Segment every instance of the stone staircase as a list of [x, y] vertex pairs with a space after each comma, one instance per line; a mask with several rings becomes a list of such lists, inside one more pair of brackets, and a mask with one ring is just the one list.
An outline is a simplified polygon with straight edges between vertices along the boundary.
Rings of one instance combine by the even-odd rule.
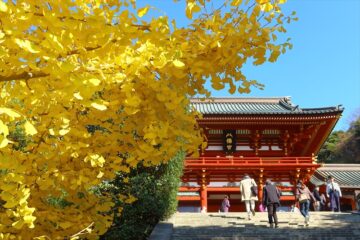
[[346, 213], [318, 212], [310, 212], [311, 216], [309, 226], [305, 226], [304, 219], [300, 213], [288, 212], [278, 212], [279, 228], [270, 228], [267, 222], [267, 213], [258, 213], [250, 220], [247, 219], [246, 213], [209, 213], [205, 214], [201, 213], [177, 213], [172, 217], [171, 222], [173, 225], [171, 240], [227, 240], [256, 239], [272, 239], [276, 240], [285, 239], [299, 240], [306, 239], [322, 239], [340, 240], [360, 239], [360, 215], [356, 214]]

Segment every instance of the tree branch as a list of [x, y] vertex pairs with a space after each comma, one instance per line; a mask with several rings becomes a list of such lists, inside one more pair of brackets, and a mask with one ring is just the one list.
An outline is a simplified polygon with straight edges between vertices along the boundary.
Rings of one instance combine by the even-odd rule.
[[3, 82], [15, 80], [27, 80], [33, 78], [37, 78], [46, 77], [50, 75], [50, 74], [42, 72], [37, 72], [33, 73], [29, 72], [23, 72], [23, 73], [11, 75], [9, 76], [1, 76], [0, 74], [0, 82]]
[[75, 234], [71, 235], [70, 238], [74, 238], [79, 236], [82, 235], [90, 233], [88, 229], [90, 229], [94, 224], [94, 222], [91, 223], [91, 224], [84, 229]]

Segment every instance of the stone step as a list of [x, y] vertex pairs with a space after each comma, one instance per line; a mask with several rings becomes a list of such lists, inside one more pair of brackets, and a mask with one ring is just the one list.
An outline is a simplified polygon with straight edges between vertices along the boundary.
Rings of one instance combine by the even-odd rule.
[[172, 221], [173, 227], [172, 236], [168, 239], [175, 240], [225, 240], [256, 239], [291, 239], [295, 240], [306, 239], [336, 239], [341, 240], [356, 239], [360, 239], [360, 215], [345, 213], [319, 212], [311, 212], [311, 220], [309, 226], [305, 226], [304, 219], [300, 213], [278, 213], [279, 223], [279, 228], [269, 228], [267, 217], [267, 213], [258, 213], [248, 221], [246, 213], [230, 213], [226, 214], [220, 213], [210, 213], [206, 214], [200, 213], [178, 213], [173, 216]]

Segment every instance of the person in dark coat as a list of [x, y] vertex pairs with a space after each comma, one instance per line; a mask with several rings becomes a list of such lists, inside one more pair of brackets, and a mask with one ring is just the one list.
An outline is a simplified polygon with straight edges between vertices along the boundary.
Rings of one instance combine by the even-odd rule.
[[229, 198], [226, 194], [222, 202], [220, 210], [222, 212], [228, 212], [229, 210], [230, 205]]
[[320, 187], [316, 186], [313, 191], [313, 195], [315, 199], [315, 202], [313, 204], [314, 211], [320, 211], [321, 207], [321, 200], [322, 200], [319, 192], [319, 188]]
[[266, 180], [265, 186], [263, 189], [263, 205], [267, 206], [268, 214], [268, 218], [270, 226], [271, 227], [273, 227], [275, 222], [275, 228], [279, 227], [278, 226], [278, 220], [276, 212], [277, 209], [280, 205], [280, 192], [276, 187], [274, 184], [272, 184], [271, 180]]
[[325, 211], [326, 209], [326, 198], [324, 193], [323, 192], [320, 196], [321, 199], [320, 204], [320, 211]]

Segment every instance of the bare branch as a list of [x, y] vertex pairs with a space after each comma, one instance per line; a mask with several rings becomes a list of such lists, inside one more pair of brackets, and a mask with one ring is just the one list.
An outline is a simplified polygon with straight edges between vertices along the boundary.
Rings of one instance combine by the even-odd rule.
[[1, 76], [0, 74], [0, 82], [3, 82], [15, 80], [26, 80], [34, 78], [38, 78], [45, 77], [49, 76], [50, 74], [42, 72], [37, 72], [33, 73], [29, 72], [23, 72], [23, 73], [11, 75], [9, 76]]
[[94, 222], [91, 223], [91, 224], [84, 229], [75, 234], [71, 236], [70, 237], [70, 238], [74, 238], [77, 237], [81, 235], [87, 234], [89, 233], [88, 229], [90, 229], [94, 224]]

